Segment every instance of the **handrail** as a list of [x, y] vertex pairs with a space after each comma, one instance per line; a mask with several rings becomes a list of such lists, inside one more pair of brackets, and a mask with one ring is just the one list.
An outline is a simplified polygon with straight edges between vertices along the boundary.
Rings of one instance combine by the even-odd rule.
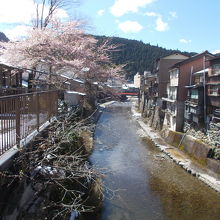
[[30, 95], [35, 94], [39, 94], [51, 92], [57, 92], [60, 90], [48, 90], [46, 91], [36, 91], [28, 93], [23, 93], [14, 95], [0, 96], [0, 101], [1, 99], [10, 98], [16, 98], [17, 97]]
[[8, 96], [0, 97], [0, 156], [15, 145], [20, 146], [20, 141], [25, 138], [29, 135], [35, 130], [39, 130], [40, 126], [51, 119], [53, 117], [57, 115], [58, 105], [58, 90], [51, 90], [47, 91], [42, 91]]

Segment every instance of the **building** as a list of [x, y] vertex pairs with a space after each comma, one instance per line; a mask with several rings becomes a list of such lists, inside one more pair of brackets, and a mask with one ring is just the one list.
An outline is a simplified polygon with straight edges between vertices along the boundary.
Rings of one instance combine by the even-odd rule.
[[121, 79], [115, 77], [115, 79], [113, 76], [112, 78], [108, 79], [106, 84], [110, 87], [115, 89], [119, 89], [122, 88], [123, 83]]
[[189, 57], [186, 56], [179, 53], [175, 53], [161, 58], [156, 60], [155, 66], [154, 73], [157, 74], [158, 80], [158, 104], [161, 108], [162, 104], [162, 97], [167, 97], [167, 84], [168, 84], [170, 79], [169, 74], [169, 69], [175, 64], [181, 61], [188, 59]]
[[158, 96], [158, 78], [156, 74], [153, 74], [150, 72], [145, 71], [144, 74], [144, 86], [143, 91], [145, 94], [147, 101], [148, 103], [148, 100], [152, 100], [153, 103], [155, 103]]
[[24, 84], [22, 78], [24, 74], [24, 71], [18, 68], [13, 67], [2, 63], [0, 63], [0, 96], [4, 96], [17, 94], [22, 93], [26, 91], [26, 88], [24, 88]]
[[85, 83], [84, 81], [80, 79], [74, 78], [67, 76], [65, 74], [61, 74], [63, 75], [57, 76], [57, 78], [61, 83], [62, 81], [63, 88], [66, 90], [80, 92], [85, 92]]
[[138, 71], [137, 73], [134, 77], [134, 86], [135, 88], [139, 88], [140, 90], [143, 80], [143, 76], [140, 75]]
[[220, 122], [220, 56], [219, 56], [210, 60], [210, 67], [208, 73], [207, 85], [208, 89], [208, 105], [207, 114], [208, 114], [210, 118], [214, 119]]
[[0, 64], [0, 87], [3, 88], [9, 88], [22, 87], [22, 73], [23, 71], [18, 69], [4, 64]]
[[86, 94], [84, 93], [77, 92], [73, 91], [65, 91], [64, 94], [64, 99], [66, 104], [67, 102], [68, 106], [74, 106], [82, 104], [83, 101]]
[[206, 51], [205, 52], [198, 54], [187, 59], [177, 63], [170, 68], [169, 73], [170, 78], [170, 82], [167, 86], [167, 94], [169, 95], [162, 98], [163, 102], [163, 106], [166, 110], [165, 112], [164, 125], [173, 130], [178, 131], [182, 131], [184, 123], [184, 116], [185, 102], [187, 99], [187, 95], [188, 91], [186, 87], [192, 85], [193, 78], [193, 74], [206, 68], [209, 66], [209, 59], [214, 58], [214, 55]]
[[202, 128], [205, 126], [206, 114], [206, 110], [207, 96], [206, 98], [207, 91], [206, 87], [208, 71], [208, 68], [205, 69], [194, 73], [191, 75], [193, 76], [192, 85], [186, 86], [188, 90], [187, 100], [185, 102], [185, 111], [184, 118], [186, 123], [192, 125], [196, 126], [198, 128]]

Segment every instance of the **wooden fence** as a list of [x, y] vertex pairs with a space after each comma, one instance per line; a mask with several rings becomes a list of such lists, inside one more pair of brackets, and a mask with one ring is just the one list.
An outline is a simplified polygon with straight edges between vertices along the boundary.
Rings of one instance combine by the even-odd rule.
[[19, 147], [20, 145], [20, 141], [25, 138], [35, 130], [39, 130], [40, 126], [53, 117], [57, 115], [58, 101], [58, 91], [43, 91], [45, 92], [24, 93], [26, 94], [13, 95], [0, 97], [0, 155], [11, 148], [16, 145]]

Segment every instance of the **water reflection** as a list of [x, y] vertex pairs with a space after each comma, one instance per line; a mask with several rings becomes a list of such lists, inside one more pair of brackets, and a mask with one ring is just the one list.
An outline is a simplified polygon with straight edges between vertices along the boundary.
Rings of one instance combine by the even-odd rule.
[[104, 200], [102, 212], [95, 216], [89, 215], [87, 219], [112, 219], [116, 220], [121, 219], [135, 219], [139, 220], [164, 219], [186, 220], [193, 219], [205, 220], [219, 219], [220, 215], [220, 196], [205, 185], [176, 165], [159, 152], [157, 148], [153, 147], [150, 142], [142, 141], [140, 137], [137, 135], [139, 128], [131, 116], [130, 109], [130, 104], [118, 104], [111, 107], [106, 110], [101, 117], [96, 130], [95, 137], [95, 149], [90, 159], [93, 164], [98, 167], [105, 168], [109, 174], [105, 176], [103, 180], [107, 187], [117, 191], [116, 196], [110, 200], [106, 199]]
[[220, 200], [219, 195], [212, 190], [207, 187], [202, 183], [194, 177], [188, 174], [183, 172], [174, 164], [171, 165], [175, 168], [169, 173], [170, 166], [168, 167], [165, 163], [165, 166], [159, 166], [156, 172], [151, 175], [149, 182], [150, 188], [160, 200], [162, 204], [164, 216], [164, 219], [169, 219], [174, 220], [178, 219], [183, 220], [187, 219], [212, 220], [219, 219], [220, 215]]

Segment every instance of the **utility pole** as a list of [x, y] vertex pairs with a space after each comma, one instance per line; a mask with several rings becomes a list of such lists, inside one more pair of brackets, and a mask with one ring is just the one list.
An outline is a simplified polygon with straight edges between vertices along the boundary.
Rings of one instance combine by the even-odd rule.
[[190, 75], [191, 73], [190, 78], [190, 87], [192, 84], [192, 80], [193, 70], [193, 66], [191, 66], [191, 71]]
[[206, 111], [206, 78], [205, 63], [205, 55], [203, 58], [203, 82], [204, 96], [204, 118], [205, 128], [205, 132], [207, 132], [207, 126]]

